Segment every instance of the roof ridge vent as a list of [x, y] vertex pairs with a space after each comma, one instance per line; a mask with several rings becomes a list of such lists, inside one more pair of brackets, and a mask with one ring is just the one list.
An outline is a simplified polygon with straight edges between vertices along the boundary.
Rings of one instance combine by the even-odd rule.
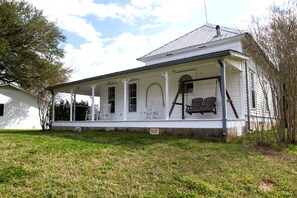
[[215, 27], [216, 31], [216, 33], [217, 33], [215, 37], [220, 37], [221, 35], [221, 30], [219, 25], [216, 25], [216, 29]]

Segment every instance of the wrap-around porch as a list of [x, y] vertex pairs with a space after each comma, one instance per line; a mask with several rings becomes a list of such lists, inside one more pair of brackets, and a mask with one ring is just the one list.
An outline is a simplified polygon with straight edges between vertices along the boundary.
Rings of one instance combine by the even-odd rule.
[[[227, 53], [226, 59], [219, 58], [215, 58], [198, 61], [190, 61], [178, 65], [174, 64], [164, 67], [155, 66], [149, 69], [134, 69], [82, 80], [51, 88], [52, 94], [52, 101], [55, 105], [55, 97], [57, 93], [68, 93], [70, 96], [70, 116], [69, 121], [63, 121], [55, 120], [55, 109], [53, 104], [52, 113], [52, 127], [94, 128], [154, 128], [167, 129], [174, 128], [179, 129], [183, 128], [192, 129], [220, 129], [222, 134], [225, 136], [228, 128], [235, 128], [241, 134], [245, 125], [244, 103], [243, 100], [244, 97], [241, 67], [243, 59], [235, 54]], [[192, 105], [192, 100], [198, 97], [205, 98], [211, 96], [216, 96], [215, 113], [210, 112], [202, 113], [198, 112], [186, 113], [187, 107]], [[85, 121], [75, 121], [75, 101], [77, 95], [81, 95], [90, 96], [91, 100], [90, 111]], [[191, 79], [183, 82], [179, 80], [186, 76], [190, 76]], [[148, 113], [152, 108], [152, 104], [157, 106], [150, 114]], [[179, 92], [180, 83], [184, 88], [181, 94]], [[108, 112], [102, 108], [109, 106]], [[96, 99], [100, 98], [100, 102], [96, 104]], [[202, 78], [204, 81], [195, 81]], [[155, 115], [153, 111], [158, 111]], [[230, 94], [225, 91], [229, 90]], [[220, 82], [217, 83], [218, 78]]]

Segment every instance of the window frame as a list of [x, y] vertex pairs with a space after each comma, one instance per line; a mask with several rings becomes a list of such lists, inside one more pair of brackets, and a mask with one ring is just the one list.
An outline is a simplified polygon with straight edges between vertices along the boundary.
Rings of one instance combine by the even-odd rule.
[[[112, 104], [111, 105], [110, 113], [115, 113], [116, 111], [116, 104], [115, 106], [116, 102], [116, 87], [114, 86], [109, 86], [108, 89], [107, 93], [108, 91], [107, 98], [108, 104]], [[113, 90], [113, 99], [111, 95], [111, 94], [110, 90], [111, 91], [112, 88]]]
[[270, 108], [269, 103], [269, 96], [270, 98], [269, 93], [269, 83], [266, 81], [264, 81], [264, 90], [262, 91], [266, 92], [266, 96], [268, 97], [265, 97], [265, 93], [263, 93], [263, 95], [265, 99], [265, 111], [268, 112], [269, 112]]
[[[138, 107], [137, 102], [138, 104], [138, 87], [137, 82], [130, 82], [128, 85], [128, 112], [130, 113], [137, 112]], [[134, 93], [132, 97], [131, 94], [131, 86], [134, 86], [135, 84], [135, 89], [133, 90], [135, 93], [135, 95]], [[133, 103], [132, 105], [132, 101], [134, 101]], [[134, 107], [131, 106], [134, 105]]]
[[252, 70], [250, 73], [250, 79], [251, 83], [250, 81], [251, 98], [251, 107], [254, 109], [256, 109], [257, 104], [256, 99], [256, 93], [255, 78], [255, 74]]
[[[183, 93], [188, 94], [194, 94], [194, 82], [190, 82], [192, 83], [186, 83], [185, 90], [185, 92]], [[191, 80], [193, 79], [191, 75], [189, 74], [185, 74], [181, 76], [180, 77], [178, 81], [178, 83], [179, 87], [182, 81], [181, 80], [182, 78], [187, 76], [188, 78], [188, 75], [191, 79]], [[188, 91], [191, 90], [191, 92]], [[182, 93], [181, 91], [180, 94]]]

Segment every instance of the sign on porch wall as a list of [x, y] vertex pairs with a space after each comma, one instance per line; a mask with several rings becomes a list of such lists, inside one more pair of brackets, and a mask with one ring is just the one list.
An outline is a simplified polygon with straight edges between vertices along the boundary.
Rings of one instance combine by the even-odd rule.
[[150, 134], [153, 135], [159, 135], [159, 128], [150, 128]]

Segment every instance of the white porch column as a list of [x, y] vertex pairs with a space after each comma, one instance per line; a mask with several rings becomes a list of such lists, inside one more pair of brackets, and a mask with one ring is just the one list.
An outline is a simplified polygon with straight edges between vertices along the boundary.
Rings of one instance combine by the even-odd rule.
[[71, 95], [70, 96], [70, 121], [73, 121], [73, 97], [74, 89], [73, 87], [70, 91]]
[[55, 120], [55, 94], [52, 90], [52, 122], [56, 121]]
[[73, 103], [74, 101], [73, 108], [73, 121], [77, 120], [76, 119], [76, 94], [74, 94], [74, 99]]
[[122, 80], [122, 81], [124, 85], [124, 97], [123, 101], [124, 99], [123, 103], [124, 101], [123, 112], [123, 120], [126, 121], [127, 119], [127, 85], [129, 81], [130, 80], [126, 78]]
[[96, 85], [92, 85], [91, 87], [92, 91], [92, 96], [91, 111], [91, 118], [93, 122], [95, 119], [95, 107], [94, 103], [95, 95], [95, 91]]
[[163, 73], [162, 74], [162, 75], [165, 79], [165, 116], [166, 120], [169, 120], [169, 80], [168, 73], [167, 71]]

